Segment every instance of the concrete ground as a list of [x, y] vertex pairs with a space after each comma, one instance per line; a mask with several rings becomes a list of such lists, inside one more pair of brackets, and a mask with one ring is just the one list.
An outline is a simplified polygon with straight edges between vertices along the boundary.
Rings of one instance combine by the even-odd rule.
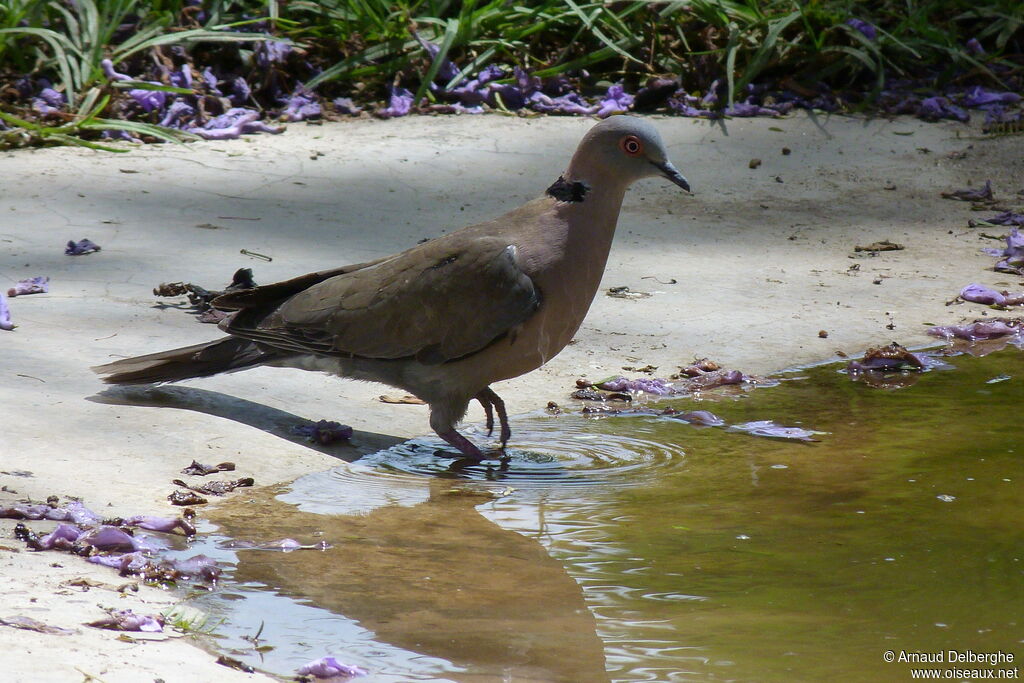
[[[251, 267], [259, 284], [390, 254], [434, 235], [495, 216], [543, 191], [558, 175], [590, 122], [581, 118], [430, 117], [293, 126], [281, 136], [252, 136], [240, 141], [148, 146], [119, 155], [64, 148], [0, 153], [0, 283], [48, 274], [52, 292], [10, 300], [16, 331], [0, 333], [0, 399], [5, 408], [0, 439], [0, 503], [55, 494], [81, 497], [91, 509], [114, 515], [169, 513], [170, 482], [193, 458], [209, 463], [231, 460], [260, 486], [285, 481], [427, 431], [425, 406], [383, 404], [378, 397], [396, 391], [293, 370], [259, 369], [156, 390], [107, 390], [89, 369], [91, 365], [216, 338], [218, 331], [151, 294], [156, 285], [177, 280], [221, 288], [238, 267]], [[977, 126], [798, 115], [782, 120], [734, 120], [723, 123], [654, 117], [676, 164], [692, 182], [693, 197], [662, 180], [643, 180], [627, 195], [603, 287], [625, 286], [652, 296], [633, 300], [599, 295], [574, 343], [538, 372], [496, 386], [513, 415], [566, 399], [578, 375], [603, 376], [651, 364], [662, 377], [703, 355], [749, 373], [763, 373], [849, 354], [895, 339], [906, 345], [926, 344], [925, 323], [955, 323], [982, 314], [981, 305], [945, 306], [969, 282], [1019, 289], [1020, 279], [990, 271], [994, 259], [979, 250], [996, 244], [966, 222], [989, 215], [938, 195], [989, 179], [1006, 207], [1023, 203], [1024, 136], [981, 139]], [[102, 616], [101, 605], [156, 612], [174, 597], [146, 587], [128, 597], [108, 588], [67, 587], [65, 580], [80, 577], [121, 585], [114, 573], [63, 555], [29, 553], [9, 535], [14, 522], [3, 520], [0, 553], [1, 618], [21, 614], [79, 632], [64, 637], [0, 627], [6, 681], [79, 681], [84, 672], [107, 681], [225, 681], [263, 678], [228, 670], [181, 638], [130, 643], [80, 624]], [[299, 419], [334, 419], [355, 427], [354, 446], [314, 448], [287, 431]], [[62, 245], [85, 236], [102, 245], [101, 253], [65, 257]], [[854, 247], [888, 239], [906, 248], [869, 256]], [[474, 406], [467, 420], [479, 422], [483, 414]]]

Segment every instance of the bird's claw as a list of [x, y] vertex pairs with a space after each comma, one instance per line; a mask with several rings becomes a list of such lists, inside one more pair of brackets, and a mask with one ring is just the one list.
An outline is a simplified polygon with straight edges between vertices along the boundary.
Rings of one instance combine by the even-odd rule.
[[481, 404], [484, 409], [486, 418], [486, 424], [488, 436], [492, 435], [494, 424], [494, 412], [498, 413], [497, 414], [500, 426], [500, 438], [501, 448], [504, 449], [511, 436], [511, 431], [504, 402], [493, 390], [487, 387], [475, 396], [476, 400]]

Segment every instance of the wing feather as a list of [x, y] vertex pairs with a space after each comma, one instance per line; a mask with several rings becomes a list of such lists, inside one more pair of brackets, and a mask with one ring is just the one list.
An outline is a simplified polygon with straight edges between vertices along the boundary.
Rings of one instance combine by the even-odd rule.
[[501, 238], [476, 235], [470, 239], [431, 241], [398, 255], [323, 279], [279, 302], [271, 309], [260, 307], [240, 310], [225, 327], [229, 333], [289, 351], [380, 359], [416, 358], [426, 363], [440, 363], [478, 352], [528, 319], [540, 305], [540, 294], [517, 262], [517, 249]]

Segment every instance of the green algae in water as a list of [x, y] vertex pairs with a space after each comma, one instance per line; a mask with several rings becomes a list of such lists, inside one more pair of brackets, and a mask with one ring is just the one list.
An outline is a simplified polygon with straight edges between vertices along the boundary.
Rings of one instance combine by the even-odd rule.
[[[653, 417], [540, 417], [517, 420], [515, 447], [546, 457], [514, 458], [508, 470], [477, 468], [451, 473], [439, 459], [434, 477], [421, 472], [426, 455], [401, 451], [299, 480], [290, 487], [237, 498], [212, 514], [227, 536], [259, 540], [318, 533], [335, 547], [325, 552], [273, 553], [237, 550], [237, 565], [221, 590], [201, 599], [205, 607], [225, 616], [223, 647], [238, 646], [265, 619], [265, 669], [286, 675], [310, 659], [329, 654], [372, 670], [372, 680], [734, 681], [909, 680], [910, 664], [884, 662], [884, 652], [1001, 651], [1024, 657], [1024, 546], [1020, 410], [1024, 403], [1024, 353], [1006, 352], [983, 358], [957, 357], [955, 370], [926, 372], [914, 386], [896, 390], [871, 388], [825, 366], [799, 373], [806, 378], [753, 392], [741, 400], [667, 402], [677, 407], [710, 409], [732, 423], [764, 419], [826, 432], [818, 443], [779, 441]], [[507, 485], [517, 489], [491, 500], [473, 492], [500, 491]]]

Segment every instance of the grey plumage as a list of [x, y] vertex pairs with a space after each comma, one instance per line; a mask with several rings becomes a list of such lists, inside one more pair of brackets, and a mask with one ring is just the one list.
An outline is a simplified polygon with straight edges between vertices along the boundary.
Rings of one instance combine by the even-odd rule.
[[635, 179], [660, 175], [688, 190], [688, 183], [669, 161], [657, 131], [643, 119], [619, 115], [597, 124], [584, 136], [567, 170], [545, 195], [488, 222], [470, 226], [380, 260], [302, 276], [289, 281], [223, 295], [212, 303], [218, 308], [238, 311], [220, 325], [230, 336], [214, 342], [114, 362], [95, 368], [109, 384], [133, 384], [176, 381], [264, 365], [315, 370], [392, 385], [418, 396], [431, 406], [431, 428], [468, 457], [481, 458], [484, 454], [454, 429], [474, 397], [485, 407], [489, 429], [497, 412], [503, 447], [511, 435], [503, 403], [488, 385], [536, 369], [562, 349], [579, 327], [599, 286], [625, 191]]

